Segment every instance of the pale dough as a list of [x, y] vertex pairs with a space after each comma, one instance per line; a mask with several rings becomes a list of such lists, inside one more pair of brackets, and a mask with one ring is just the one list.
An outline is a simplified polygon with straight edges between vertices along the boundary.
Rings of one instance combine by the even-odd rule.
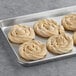
[[46, 37], [44, 38], [49, 37], [55, 35], [59, 34], [58, 33], [58, 25], [54, 20], [50, 19], [40, 19], [42, 20], [37, 21], [34, 26], [34, 30], [36, 34], [42, 37]]
[[23, 43], [23, 42], [31, 40], [35, 38], [35, 34], [33, 29], [32, 28], [25, 25], [18, 24], [20, 25], [16, 25], [12, 26], [11, 30], [9, 31], [8, 36], [9, 40], [14, 43]]
[[70, 14], [65, 16], [64, 16], [61, 22], [61, 23], [64, 27], [66, 30], [75, 31], [76, 31], [76, 14]]
[[35, 40], [31, 40], [31, 41], [23, 43], [19, 48], [19, 55], [24, 59], [29, 61], [32, 60], [38, 60], [44, 58], [46, 56], [47, 52], [45, 44], [44, 44], [39, 41]]
[[59, 35], [55, 35], [49, 38], [46, 45], [49, 52], [51, 52], [55, 54], [63, 54], [67, 53], [71, 51], [73, 47], [73, 39], [66, 34], [65, 33], [62, 27], [62, 26], [58, 28], [60, 28], [59, 31]]

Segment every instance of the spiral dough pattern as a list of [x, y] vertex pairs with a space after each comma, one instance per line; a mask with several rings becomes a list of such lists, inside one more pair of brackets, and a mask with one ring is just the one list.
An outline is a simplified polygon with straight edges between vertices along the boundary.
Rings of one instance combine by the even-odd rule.
[[33, 29], [27, 26], [23, 25], [14, 25], [11, 30], [8, 34], [8, 37], [11, 42], [16, 43], [22, 43], [26, 41], [31, 40], [35, 38], [35, 34]]
[[40, 36], [42, 37], [46, 37], [44, 38], [49, 37], [50, 37], [50, 36], [58, 34], [58, 26], [56, 22], [54, 20], [50, 19], [43, 19], [39, 20], [39, 21], [35, 23], [34, 28], [35, 33]]
[[62, 32], [60, 28], [60, 30], [59, 33], [60, 31], [59, 35], [55, 35], [49, 38], [47, 42], [47, 48], [49, 51], [50, 52], [51, 52], [55, 54], [63, 54], [67, 53], [71, 51], [73, 47], [73, 39], [67, 35], [66, 35], [62, 29]]
[[33, 40], [31, 40], [31, 41], [23, 43], [19, 48], [19, 55], [24, 59], [29, 61], [32, 60], [36, 60], [41, 59], [45, 57], [47, 53], [46, 46], [39, 41]]
[[72, 31], [76, 31], [76, 14], [70, 14], [68, 15], [67, 15], [63, 18], [61, 22], [65, 29], [68, 30]]

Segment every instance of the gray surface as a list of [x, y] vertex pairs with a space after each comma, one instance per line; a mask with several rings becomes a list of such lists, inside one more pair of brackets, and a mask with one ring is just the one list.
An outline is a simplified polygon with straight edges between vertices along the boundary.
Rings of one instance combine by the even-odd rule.
[[[57, 62], [52, 62], [36, 66], [30, 67], [24, 67], [18, 64], [13, 57], [14, 56], [9, 55], [12, 53], [10, 53], [11, 49], [9, 47], [8, 49], [9, 45], [7, 48], [5, 46], [8, 44], [3, 40], [4, 38], [1, 32], [0, 33], [0, 40], [1, 38], [0, 43], [0, 76], [75, 76], [76, 74], [76, 56], [74, 57], [68, 58], [63, 60], [55, 61]], [[76, 3], [76, 1], [74, 0], [0, 0], [0, 19], [4, 19], [5, 18], [18, 16], [32, 13], [43, 11], [57, 8], [68, 6], [75, 5]]]

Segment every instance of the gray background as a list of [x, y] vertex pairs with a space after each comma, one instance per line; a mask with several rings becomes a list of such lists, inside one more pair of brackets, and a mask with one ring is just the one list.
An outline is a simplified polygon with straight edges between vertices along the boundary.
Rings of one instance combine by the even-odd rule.
[[[11, 49], [9, 47], [8, 49], [9, 45], [6, 49], [5, 45], [6, 47], [7, 43], [2, 39], [4, 39], [0, 31], [0, 76], [75, 76], [76, 74], [76, 56], [69, 58], [57, 61], [44, 64], [36, 66], [30, 67], [24, 67], [17, 63], [13, 57], [14, 56], [9, 55], [12, 53], [10, 53]], [[69, 6], [74, 5], [76, 4], [76, 0], [0, 0], [0, 19], [4, 19], [9, 17], [13, 17], [23, 15], [34, 13], [48, 10], [59, 8]]]

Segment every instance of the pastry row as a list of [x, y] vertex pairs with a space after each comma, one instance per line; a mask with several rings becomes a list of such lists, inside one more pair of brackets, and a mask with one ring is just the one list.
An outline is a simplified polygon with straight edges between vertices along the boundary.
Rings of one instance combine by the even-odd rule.
[[[19, 53], [20, 57], [21, 57], [26, 60], [37, 60], [43, 58], [47, 55], [47, 50], [52, 53], [55, 54], [63, 54], [68, 53], [72, 50], [73, 46], [73, 40], [76, 45], [76, 33], [74, 33], [73, 38], [67, 35], [65, 32], [64, 27], [67, 30], [74, 31], [76, 30], [75, 27], [76, 29], [75, 25], [76, 21], [76, 14], [71, 14], [66, 16], [62, 19], [62, 21], [61, 22], [63, 26], [57, 24], [57, 22], [51, 19], [42, 19], [36, 22], [33, 28], [32, 30], [32, 28], [25, 25], [21, 25], [21, 24], [18, 25], [14, 25], [9, 32], [8, 35], [9, 40], [14, 43], [21, 44], [19, 48]], [[48, 38], [46, 44], [43, 44], [42, 42], [35, 40], [35, 33], [40, 36], [44, 38]]]

